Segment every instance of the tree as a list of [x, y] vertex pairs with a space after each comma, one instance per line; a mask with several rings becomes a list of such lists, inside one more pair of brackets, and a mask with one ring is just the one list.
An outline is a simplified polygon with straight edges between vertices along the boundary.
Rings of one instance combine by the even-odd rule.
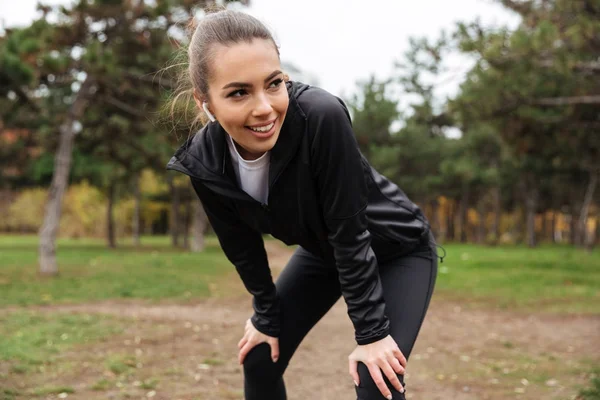
[[[557, 165], [573, 165], [592, 176], [600, 159], [598, 142], [591, 128], [598, 113], [598, 103], [594, 98], [599, 91], [595, 58], [600, 49], [599, 5], [586, 1], [555, 0], [551, 1], [518, 1], [502, 0], [502, 3], [522, 15], [522, 24], [513, 32], [503, 29], [492, 31], [484, 29], [479, 23], [459, 24], [455, 37], [462, 52], [476, 55], [477, 63], [471, 72], [460, 96], [463, 108], [470, 107], [476, 120], [495, 124], [505, 143], [510, 146], [522, 169], [522, 182], [527, 213], [527, 229], [528, 245], [536, 245], [534, 217], [539, 208], [540, 181], [554, 173]], [[581, 208], [582, 219], [586, 219], [586, 208]], [[589, 189], [595, 188], [590, 178]]]
[[[156, 88], [163, 81], [148, 74], [160, 70], [175, 49], [168, 33], [182, 19], [188, 20], [195, 10], [216, 3], [208, 0], [199, 2], [161, 0], [151, 3], [116, 0], [79, 0], [71, 8], [39, 6], [44, 15], [28, 29], [12, 33], [10, 38], [4, 38], [0, 79], [7, 84], [6, 97], [15, 104], [29, 104], [34, 109], [50, 111], [46, 126], [59, 135], [50, 190], [44, 223], [40, 233], [40, 272], [49, 275], [58, 273], [54, 245], [60, 217], [62, 200], [70, 174], [74, 139], [82, 126], [90, 104], [97, 108], [105, 107], [117, 112], [138, 118], [136, 127], [142, 131], [139, 119], [149, 117], [141, 111], [153, 112], [162, 97]], [[128, 145], [139, 150], [140, 141], [131, 141]], [[142, 110], [136, 105], [147, 103], [153, 100], [146, 110]], [[55, 15], [57, 23], [49, 23], [49, 15]], [[14, 55], [30, 55], [26, 62]], [[18, 40], [17, 35], [25, 36], [28, 40]], [[157, 144], [150, 139], [149, 147]], [[94, 103], [89, 101], [94, 95]]]

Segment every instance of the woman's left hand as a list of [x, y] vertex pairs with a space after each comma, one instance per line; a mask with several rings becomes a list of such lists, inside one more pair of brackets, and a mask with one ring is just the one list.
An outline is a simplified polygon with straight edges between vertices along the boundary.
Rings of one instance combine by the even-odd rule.
[[383, 378], [382, 371], [396, 390], [403, 394], [404, 390], [396, 374], [404, 374], [407, 361], [392, 337], [388, 335], [384, 338], [376, 342], [365, 345], [360, 345], [349, 355], [349, 371], [354, 380], [355, 384], [358, 386], [360, 382], [358, 371], [358, 362], [364, 363], [367, 367], [373, 380], [383, 395], [388, 399], [392, 399], [392, 395]]
[[260, 332], [255, 328], [250, 319], [247, 319], [245, 327], [245, 332], [242, 338], [239, 342], [238, 345], [239, 350], [238, 359], [239, 364], [243, 364], [246, 356], [255, 346], [261, 343], [266, 343], [270, 345], [271, 351], [271, 356], [273, 363], [277, 362], [279, 355], [279, 343], [278, 338], [268, 336]]

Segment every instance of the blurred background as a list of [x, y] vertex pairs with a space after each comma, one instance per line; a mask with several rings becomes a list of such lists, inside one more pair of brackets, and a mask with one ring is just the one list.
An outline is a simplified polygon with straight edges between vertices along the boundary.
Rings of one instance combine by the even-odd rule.
[[[317, 85], [346, 100], [360, 147], [375, 168], [399, 185], [423, 209], [448, 256], [440, 266], [438, 289], [414, 357], [413, 398], [439, 399], [600, 399], [600, 257], [595, 249], [600, 240], [600, 10], [599, 0], [526, 0], [318, 1], [58, 0], [41, 3], [25, 0], [0, 3], [0, 398], [112, 398], [217, 399], [242, 397], [241, 370], [235, 364], [235, 342], [251, 308], [186, 178], [164, 169], [173, 151], [190, 135], [195, 105], [178, 103], [173, 116], [167, 104], [177, 87], [188, 21], [204, 16], [203, 8], [217, 4], [248, 12], [267, 23], [281, 48], [282, 64], [291, 79]], [[309, 340], [314, 340], [291, 368], [304, 378], [290, 384], [290, 398], [351, 398], [344, 359], [351, 350], [351, 328], [339, 306]], [[337, 333], [345, 345], [331, 361], [331, 373], [302, 367], [326, 362], [316, 357]], [[275, 275], [293, 251], [268, 237], [266, 243]], [[191, 359], [189, 345], [197, 349]]]

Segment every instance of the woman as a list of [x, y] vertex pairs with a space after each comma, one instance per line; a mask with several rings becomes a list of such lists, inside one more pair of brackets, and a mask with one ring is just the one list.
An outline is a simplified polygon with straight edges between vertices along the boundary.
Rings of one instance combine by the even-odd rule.
[[[176, 152], [167, 167], [188, 175], [227, 257], [235, 266], [248, 291], [253, 295], [254, 314], [246, 323], [245, 332], [239, 343], [239, 362], [244, 365], [245, 399], [278, 400], [286, 398], [283, 374], [295, 350], [309, 331], [342, 295], [347, 305], [349, 316], [354, 326], [357, 346], [349, 356], [349, 371], [355, 383], [358, 399], [403, 399], [405, 367], [430, 301], [437, 271], [437, 258], [428, 224], [421, 212], [398, 187], [376, 172], [359, 152], [346, 107], [342, 101], [323, 90], [287, 80], [281, 69], [278, 49], [270, 33], [258, 20], [241, 12], [221, 11], [207, 15], [194, 29], [188, 50], [189, 63], [188, 72], [196, 105], [212, 120]], [[286, 243], [300, 245], [277, 280], [273, 283], [261, 234], [270, 234]]]

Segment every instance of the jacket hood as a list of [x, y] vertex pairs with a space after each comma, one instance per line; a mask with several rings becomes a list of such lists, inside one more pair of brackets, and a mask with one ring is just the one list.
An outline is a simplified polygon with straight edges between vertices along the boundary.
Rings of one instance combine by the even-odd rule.
[[[178, 149], [167, 164], [167, 170], [175, 170], [202, 181], [217, 192], [235, 197], [246, 197], [245, 193], [242, 193], [235, 182], [226, 138], [227, 133], [218, 122], [210, 122], [202, 128], [192, 137], [187, 139], [185, 143]], [[269, 176], [269, 186], [271, 186], [297, 150], [304, 128], [306, 117], [296, 99], [311, 86], [298, 82], [286, 82], [289, 98], [289, 104], [279, 137], [271, 152]]]

